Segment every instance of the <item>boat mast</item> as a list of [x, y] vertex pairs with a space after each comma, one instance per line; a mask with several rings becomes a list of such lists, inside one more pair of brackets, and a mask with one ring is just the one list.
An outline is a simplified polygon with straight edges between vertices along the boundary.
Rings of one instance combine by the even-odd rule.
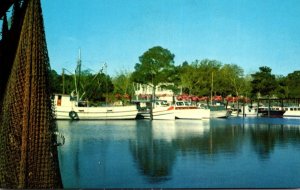
[[213, 91], [213, 73], [212, 71], [212, 75], [211, 86], [211, 105], [212, 105]]
[[105, 101], [107, 107], [108, 104], [108, 83], [107, 79], [108, 81], [107, 76], [107, 65], [105, 61], [103, 68], [104, 68], [105, 77], [106, 87], [106, 94]]
[[64, 71], [65, 71], [63, 67], [62, 72], [62, 87], [63, 85], [62, 93], [65, 94], [65, 84]]
[[[77, 66], [75, 72], [75, 87], [77, 99], [77, 103], [79, 100], [79, 96], [80, 98], [78, 87], [79, 89], [80, 81], [81, 65], [81, 49], [79, 49], [79, 55], [77, 63]], [[76, 80], [76, 74], [78, 78], [77, 82]]]

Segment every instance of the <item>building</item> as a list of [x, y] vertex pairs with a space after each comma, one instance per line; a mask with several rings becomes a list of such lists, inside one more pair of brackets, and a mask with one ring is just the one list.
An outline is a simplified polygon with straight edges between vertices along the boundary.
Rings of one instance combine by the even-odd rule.
[[[134, 89], [135, 93], [133, 99], [134, 100], [150, 100], [152, 95], [152, 85], [134, 83]], [[173, 96], [175, 95], [173, 91], [165, 88], [163, 87], [167, 86], [172, 85], [174, 84], [166, 83], [162, 83], [157, 86], [155, 91], [156, 99], [161, 100], [165, 100], [168, 102], [173, 102]]]

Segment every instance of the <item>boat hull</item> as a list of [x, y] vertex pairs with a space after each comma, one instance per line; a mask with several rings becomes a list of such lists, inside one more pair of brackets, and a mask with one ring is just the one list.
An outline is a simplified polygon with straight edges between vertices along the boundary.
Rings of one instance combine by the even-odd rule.
[[[168, 107], [155, 107], [153, 110], [153, 120], [175, 120], [175, 116], [174, 107], [172, 106]], [[144, 119], [151, 119], [150, 115], [150, 111], [146, 111], [148, 112], [143, 112], [139, 113], [139, 118]]]
[[286, 107], [285, 109], [285, 113], [283, 115], [284, 118], [296, 119], [300, 119], [300, 107]]
[[118, 107], [83, 107], [63, 108], [57, 108], [55, 111], [56, 115], [56, 119], [61, 120], [59, 119], [66, 120], [110, 120], [135, 119], [137, 115], [138, 111], [137, 112], [136, 106], [122, 106]]
[[205, 119], [210, 117], [210, 110], [206, 109], [201, 109], [197, 108], [195, 109], [175, 109], [175, 118], [178, 119], [189, 119], [198, 120]]

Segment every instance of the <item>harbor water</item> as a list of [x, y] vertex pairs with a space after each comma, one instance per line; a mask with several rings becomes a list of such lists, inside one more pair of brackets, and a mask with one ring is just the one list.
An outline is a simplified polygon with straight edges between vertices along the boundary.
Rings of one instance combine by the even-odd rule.
[[228, 119], [159, 121], [139, 120], [117, 121], [57, 121], [59, 131], [65, 138], [65, 144], [59, 147], [59, 158], [64, 188], [193, 188], [300, 188], [300, 119], [264, 118], [230, 118]]

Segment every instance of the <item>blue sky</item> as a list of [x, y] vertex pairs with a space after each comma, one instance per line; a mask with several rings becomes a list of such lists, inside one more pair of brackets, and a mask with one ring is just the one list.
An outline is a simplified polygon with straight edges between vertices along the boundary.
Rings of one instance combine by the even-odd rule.
[[60, 73], [63, 67], [74, 72], [79, 48], [81, 49], [83, 69], [91, 69], [97, 72], [106, 61], [108, 65], [108, 74], [113, 75], [123, 70], [133, 71], [135, 64], [139, 62], [139, 57], [150, 48], [158, 45], [170, 50], [175, 56], [175, 66], [185, 61], [191, 62], [195, 60], [210, 59], [218, 60], [223, 63], [236, 64], [242, 67], [247, 75], [258, 71], [260, 66], [271, 66], [273, 74], [284, 75], [300, 69], [300, 0], [176, 0], [41, 0], [42, 4], [47, 41], [51, 67]]

